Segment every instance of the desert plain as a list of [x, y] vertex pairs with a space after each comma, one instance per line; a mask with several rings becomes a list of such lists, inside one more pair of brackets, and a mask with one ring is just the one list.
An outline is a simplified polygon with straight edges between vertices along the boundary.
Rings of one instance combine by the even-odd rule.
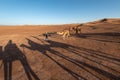
[[72, 34], [67, 38], [62, 39], [62, 36], [55, 34], [51, 34], [49, 37], [49, 41], [44, 40], [45, 37], [42, 35], [47, 32], [53, 33], [74, 27], [76, 27], [78, 24], [53, 25], [27, 25], [19, 26], [21, 25], [11, 26], [0, 26], [0, 80], [120, 80], [120, 20], [119, 18], [117, 19], [106, 19], [94, 21], [92, 22], [84, 23], [80, 26], [81, 30], [81, 33], [77, 34]]

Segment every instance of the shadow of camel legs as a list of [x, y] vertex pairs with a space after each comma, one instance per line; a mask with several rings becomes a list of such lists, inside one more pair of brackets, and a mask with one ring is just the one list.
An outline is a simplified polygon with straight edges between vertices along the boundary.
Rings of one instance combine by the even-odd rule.
[[[49, 51], [50, 53], [62, 58], [72, 63], [76, 66], [80, 67], [86, 71], [87, 71], [97, 78], [99, 78], [99, 75], [95, 76], [96, 75], [91, 73], [93, 72], [89, 72], [86, 68], [88, 68], [96, 72], [96, 73], [100, 73], [99, 74], [113, 80], [115, 79], [118, 80], [120, 79], [120, 77], [117, 76], [119, 75], [117, 75], [105, 70], [103, 70], [99, 68], [83, 62], [82, 61], [78, 61], [74, 59], [64, 55], [64, 54], [61, 53], [51, 48], [54, 48], [52, 47], [62, 48], [67, 50], [71, 52], [73, 51], [69, 50], [69, 47], [75, 48], [77, 47], [73, 47], [75, 46], [67, 45], [68, 44], [52, 41], [48, 41], [49, 44], [46, 44], [42, 45], [44, 44], [39, 44], [29, 39], [27, 39], [30, 46], [24, 45], [23, 43], [22, 47], [25, 47], [32, 50], [37, 50], [41, 53], [47, 56], [49, 55], [46, 55], [46, 51]], [[96, 51], [90, 50], [83, 48], [77, 48], [78, 49], [88, 52], [92, 52], [96, 53]], [[100, 56], [102, 57], [115, 60], [116, 61], [117, 61], [114, 57], [113, 59], [111, 55], [111, 58], [109, 54], [109, 57], [105, 57], [105, 54], [104, 56]], [[61, 63], [58, 62], [57, 64], [62, 68], [66, 69], [67, 71], [67, 69], [64, 65], [64, 68], [62, 65], [60, 66]], [[52, 59], [55, 63], [57, 62], [54, 58], [54, 60]], [[99, 52], [99, 53], [104, 54], [104, 53]], [[75, 53], [74, 50], [73, 53]], [[71, 72], [70, 69], [69, 72]], [[103, 74], [101, 73], [104, 72]], [[88, 59], [87, 57], [86, 59]], [[74, 71], [73, 73], [75, 73]]]

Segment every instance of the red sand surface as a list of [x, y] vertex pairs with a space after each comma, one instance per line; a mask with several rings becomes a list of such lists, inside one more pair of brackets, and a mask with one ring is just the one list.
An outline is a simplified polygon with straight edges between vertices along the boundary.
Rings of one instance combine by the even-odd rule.
[[12, 80], [65, 80], [120, 80], [120, 19], [107, 19], [107, 21], [99, 21], [91, 22], [83, 24], [81, 28], [82, 33], [78, 35], [72, 35], [68, 38], [62, 39], [62, 37], [57, 35], [52, 35], [49, 37], [50, 41], [46, 41], [44, 40], [44, 36], [42, 34], [46, 32], [52, 32], [61, 31], [70, 27], [74, 27], [78, 24], [65, 25], [43, 26], [13, 26], [15, 27], [9, 26], [1, 26], [0, 29], [0, 80]]

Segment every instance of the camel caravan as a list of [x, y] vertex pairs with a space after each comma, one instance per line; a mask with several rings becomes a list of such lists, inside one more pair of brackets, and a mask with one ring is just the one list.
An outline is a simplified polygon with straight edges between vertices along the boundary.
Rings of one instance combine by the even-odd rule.
[[61, 31], [55, 32], [49, 32], [42, 34], [45, 36], [45, 40], [49, 39], [48, 38], [48, 36], [54, 35], [58, 35], [62, 36], [63, 39], [70, 37], [72, 34], [80, 34], [81, 32], [81, 26], [84, 24], [80, 24], [77, 26], [73, 27], [69, 27], [69, 29], [65, 29]]
[[59, 35], [60, 35], [64, 38], [68, 38], [71, 34], [77, 34], [81, 33], [81, 26], [84, 24], [81, 24], [75, 27], [69, 28], [68, 30], [66, 29], [62, 31], [55, 33]]

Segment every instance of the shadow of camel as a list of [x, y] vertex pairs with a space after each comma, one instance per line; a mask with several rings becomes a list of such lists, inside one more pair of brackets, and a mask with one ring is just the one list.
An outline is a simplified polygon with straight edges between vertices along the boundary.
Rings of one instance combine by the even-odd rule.
[[6, 46], [5, 45], [4, 51], [1, 51], [2, 58], [1, 59], [3, 60], [4, 70], [4, 80], [12, 80], [12, 63], [17, 60], [19, 60], [24, 68], [25, 72], [27, 76], [28, 80], [32, 80], [32, 76], [35, 80], [40, 80], [30, 67], [27, 61], [26, 57], [22, 52], [21, 50], [20, 52], [20, 50], [15, 43], [12, 42], [12, 40], [9, 40]]
[[[56, 51], [51, 49], [51, 47], [55, 47], [54, 45], [46, 45], [48, 44], [41, 45], [36, 43], [31, 40], [26, 38], [27, 39], [29, 44], [30, 44], [30, 47], [24, 44], [21, 45], [21, 47], [30, 49], [31, 50], [37, 50], [43, 54], [44, 55], [51, 59], [53, 61], [63, 69], [69, 73], [71, 75], [78, 80], [82, 80], [80, 79], [84, 80], [88, 80], [86, 79], [80, 75], [74, 72], [66, 67], [62, 64], [60, 63], [56, 60], [50, 56], [45, 52], [49, 51], [51, 53], [56, 54], [54, 55], [58, 55], [56, 53], [58, 52]], [[55, 46], [58, 47], [61, 45], [61, 44], [59, 46]], [[42, 41], [42, 40], [41, 39], [41, 41]], [[49, 42], [49, 41], [48, 40], [48, 42]]]
[[95, 40], [105, 42], [111, 42], [116, 43], [120, 43], [119, 38], [120, 40], [120, 33], [80, 33], [82, 34], [74, 35], [75, 36], [81, 38]]
[[[31, 46], [28, 46], [24, 44], [21, 45], [21, 47], [30, 49], [31, 50], [37, 50], [41, 53], [49, 58], [57, 64], [63, 69], [66, 71], [78, 80], [82, 79], [85, 80], [87, 79], [81, 75], [78, 74], [71, 69], [69, 69], [64, 65], [56, 60], [51, 56], [46, 53], [47, 51], [54, 55], [62, 58], [65, 59], [65, 60], [70, 62], [74, 64], [74, 65], [79, 67], [83, 69], [95, 77], [101, 80], [101, 77], [100, 76], [93, 73], [87, 69], [85, 68], [88, 68], [96, 72], [96, 73], [100, 73], [99, 74], [108, 78], [112, 80], [119, 80], [120, 78], [120, 77], [117, 77], [119, 76], [112, 73], [106, 71], [94, 66], [89, 64], [82, 61], [77, 60], [67, 56], [61, 53], [56, 50], [52, 49], [53, 47], [60, 48], [67, 50], [70, 52], [71, 52], [78, 55], [79, 54], [83, 54], [78, 52], [77, 53], [76, 49], [86, 51], [93, 51], [91, 50], [90, 50], [83, 48], [76, 47], [71, 45], [59, 42], [51, 41], [47, 41], [48, 44], [39, 44], [27, 38], [26, 39], [28, 40], [28, 44]], [[88, 58], [81, 55], [78, 56], [81, 56], [96, 63], [105, 67], [117, 73], [120, 73], [115, 70], [109, 67], [102, 64], [98, 63], [97, 62], [93, 60]], [[108, 58], [110, 57], [105, 57], [106, 55], [100, 57], [107, 58], [110, 59]], [[96, 56], [101, 56], [99, 55], [98, 55]], [[111, 57], [113, 56], [109, 56]], [[113, 58], [110, 58], [111, 59]]]

